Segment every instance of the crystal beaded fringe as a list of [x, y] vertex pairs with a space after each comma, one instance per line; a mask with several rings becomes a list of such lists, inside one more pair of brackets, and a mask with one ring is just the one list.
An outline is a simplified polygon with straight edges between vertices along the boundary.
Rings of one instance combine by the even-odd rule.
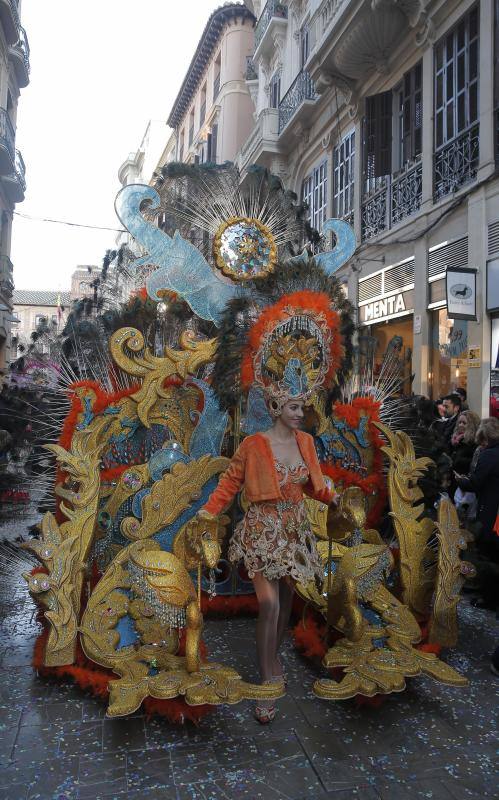
[[154, 612], [155, 615], [163, 626], [173, 628], [182, 628], [186, 626], [186, 616], [184, 608], [162, 602], [155, 591], [147, 582], [146, 575], [158, 575], [153, 571], [143, 570], [130, 560], [128, 563], [128, 572], [130, 576], [132, 591], [138, 595], [147, 603]]

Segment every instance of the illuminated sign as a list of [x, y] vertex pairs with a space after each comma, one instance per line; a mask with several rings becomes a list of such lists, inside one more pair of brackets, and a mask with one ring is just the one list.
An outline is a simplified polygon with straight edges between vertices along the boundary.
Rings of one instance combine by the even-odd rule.
[[412, 313], [414, 304], [414, 289], [410, 290], [379, 299], [359, 306], [359, 322], [364, 325], [399, 317]]

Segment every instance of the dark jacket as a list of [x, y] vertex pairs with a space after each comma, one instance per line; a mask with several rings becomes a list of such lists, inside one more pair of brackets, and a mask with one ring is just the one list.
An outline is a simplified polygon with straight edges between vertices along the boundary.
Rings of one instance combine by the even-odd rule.
[[456, 427], [457, 421], [459, 414], [455, 414], [452, 418], [448, 418], [442, 423], [442, 427], [441, 434], [442, 434], [446, 444], [450, 447], [453, 434]]
[[496, 538], [493, 529], [499, 508], [499, 443], [484, 448], [480, 453], [475, 467], [469, 477], [462, 477], [458, 482], [459, 487], [465, 491], [471, 491], [476, 493], [478, 502], [477, 519], [482, 525], [482, 532], [480, 538], [489, 539]]
[[461, 441], [457, 444], [452, 446], [450, 455], [451, 455], [453, 469], [459, 474], [466, 475], [470, 472], [472, 459], [476, 448], [476, 444], [472, 442], [468, 443]]

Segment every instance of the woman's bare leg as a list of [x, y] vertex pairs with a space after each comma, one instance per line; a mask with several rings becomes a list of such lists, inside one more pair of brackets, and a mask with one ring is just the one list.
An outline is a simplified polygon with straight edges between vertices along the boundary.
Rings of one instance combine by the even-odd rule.
[[256, 628], [256, 637], [257, 651], [262, 681], [269, 680], [274, 674], [274, 667], [277, 648], [277, 627], [279, 615], [279, 581], [268, 581], [262, 574], [256, 572], [253, 582], [259, 605], [259, 613]]
[[291, 614], [294, 590], [294, 586], [290, 580], [286, 578], [282, 578], [279, 582], [279, 613], [277, 625], [276, 650], [274, 662], [274, 675], [279, 675], [283, 673], [283, 669], [278, 656], [278, 652], [282, 643], [286, 630], [288, 626]]

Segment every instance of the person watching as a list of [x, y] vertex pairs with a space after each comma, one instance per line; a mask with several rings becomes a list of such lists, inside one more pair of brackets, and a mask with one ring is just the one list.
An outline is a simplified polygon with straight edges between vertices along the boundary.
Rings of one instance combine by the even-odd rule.
[[443, 398], [443, 403], [445, 410], [445, 418], [439, 431], [443, 438], [446, 445], [450, 447], [451, 441], [457, 422], [458, 417], [462, 409], [462, 400], [460, 395], [454, 392], [454, 393], [449, 394]]

